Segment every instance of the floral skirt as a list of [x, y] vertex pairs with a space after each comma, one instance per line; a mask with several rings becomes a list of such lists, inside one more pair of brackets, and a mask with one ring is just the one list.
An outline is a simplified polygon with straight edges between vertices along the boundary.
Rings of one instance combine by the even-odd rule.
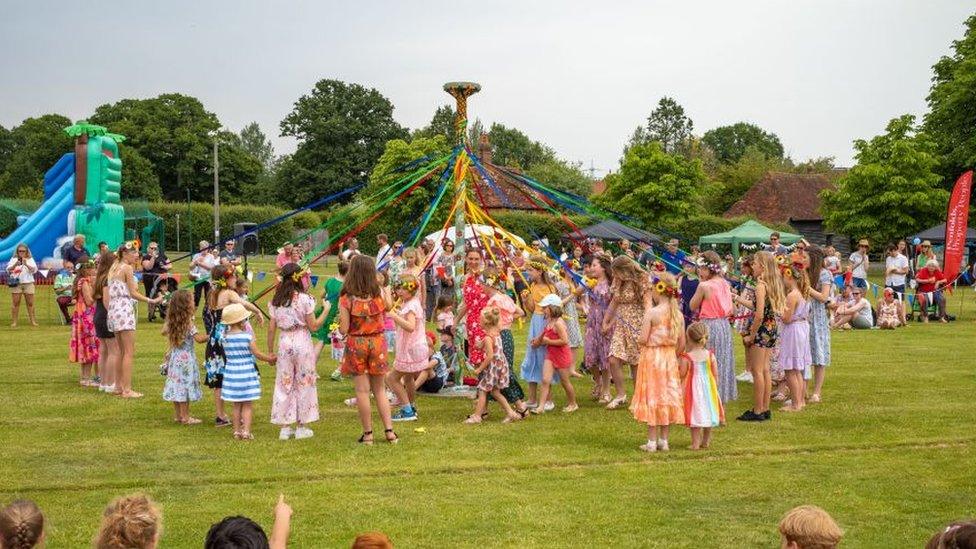
[[94, 319], [95, 307], [87, 307], [82, 313], [76, 309], [72, 321], [72, 330], [69, 348], [69, 360], [74, 363], [85, 364], [93, 364], [99, 361], [99, 344], [95, 330]]

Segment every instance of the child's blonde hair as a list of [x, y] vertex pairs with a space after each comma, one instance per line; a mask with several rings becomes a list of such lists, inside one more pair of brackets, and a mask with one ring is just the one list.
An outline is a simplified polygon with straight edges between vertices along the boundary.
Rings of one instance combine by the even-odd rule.
[[100, 549], [114, 549], [123, 548], [142, 549], [154, 546], [162, 529], [162, 514], [155, 504], [148, 496], [141, 494], [135, 494], [118, 498], [108, 505], [104, 512], [101, 526], [95, 540], [95, 548]]
[[636, 261], [625, 255], [614, 257], [611, 263], [611, 270], [613, 274], [613, 293], [621, 291], [626, 287], [631, 287], [638, 300], [643, 299], [647, 286], [647, 277]]
[[171, 348], [177, 348], [182, 346], [194, 323], [195, 309], [193, 302], [193, 295], [187, 290], [178, 290], [172, 294], [168, 306], [162, 333], [167, 336]]
[[789, 511], [780, 522], [778, 527], [780, 533], [786, 541], [796, 544], [800, 549], [831, 549], [836, 548], [843, 536], [843, 532], [830, 515], [822, 508], [812, 505], [802, 505]]
[[480, 317], [480, 321], [483, 329], [489, 329], [498, 327], [500, 320], [500, 313], [498, 309], [493, 307], [487, 307], [482, 310]]
[[694, 343], [699, 344], [703, 347], [707, 346], [708, 340], [708, 330], [705, 324], [697, 321], [691, 323], [686, 330], [686, 336], [689, 341]]
[[43, 536], [44, 528], [44, 515], [34, 502], [27, 500], [17, 500], [0, 510], [0, 546], [6, 549], [29, 549], [36, 546]]
[[[764, 282], [766, 287], [766, 298], [769, 303], [771, 308], [774, 313], [780, 315], [785, 311], [786, 305], [785, 291], [783, 281], [779, 271], [779, 267], [772, 253], [765, 251], [756, 252], [756, 263], [760, 264], [762, 269], [762, 274], [758, 277], [760, 281]], [[756, 313], [762, 315], [761, 310]]]
[[[662, 272], [657, 275], [659, 285], [661, 283], [668, 288], [666, 292], [662, 293], [655, 291], [669, 304], [669, 325], [672, 334], [676, 337], [684, 330], [684, 317], [678, 299], [677, 282], [673, 275], [667, 272]], [[628, 256], [620, 256], [625, 258], [636, 265]]]

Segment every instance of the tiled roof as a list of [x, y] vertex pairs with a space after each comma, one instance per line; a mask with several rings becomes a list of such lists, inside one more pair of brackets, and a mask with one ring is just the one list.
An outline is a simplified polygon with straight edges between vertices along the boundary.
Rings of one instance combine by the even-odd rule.
[[737, 202], [725, 213], [726, 217], [749, 215], [763, 221], [775, 223], [785, 223], [791, 220], [822, 220], [820, 192], [834, 186], [826, 176], [821, 174], [797, 174], [777, 172], [769, 172], [758, 182]]

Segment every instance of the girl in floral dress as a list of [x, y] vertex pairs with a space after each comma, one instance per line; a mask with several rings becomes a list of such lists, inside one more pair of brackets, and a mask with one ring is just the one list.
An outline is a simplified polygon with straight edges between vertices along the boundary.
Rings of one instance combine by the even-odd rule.
[[551, 280], [545, 256], [533, 256], [529, 261], [527, 271], [529, 287], [523, 291], [521, 296], [524, 309], [526, 313], [532, 312], [526, 343], [526, 353], [521, 365], [521, 378], [528, 383], [528, 406], [531, 410], [539, 406], [550, 408], [555, 406], [547, 402], [537, 401], [537, 391], [543, 377], [543, 367], [545, 360], [546, 350], [545, 346], [533, 346], [532, 341], [542, 335], [547, 323], [544, 310], [539, 304], [543, 298], [557, 291]]
[[72, 319], [72, 334], [70, 342], [69, 357], [70, 361], [81, 365], [80, 386], [98, 386], [98, 382], [92, 378], [93, 366], [99, 362], [99, 342], [96, 336], [94, 321], [95, 305], [92, 280], [93, 265], [88, 261], [80, 263], [74, 283], [74, 291], [75, 307]]
[[162, 333], [167, 336], [169, 347], [164, 365], [164, 374], [166, 378], [162, 396], [165, 401], [173, 402], [176, 422], [186, 425], [200, 424], [202, 420], [189, 416], [189, 402], [199, 401], [202, 397], [198, 366], [194, 349], [194, 343], [205, 343], [208, 339], [207, 334], [197, 332], [194, 322], [195, 307], [192, 293], [186, 290], [178, 290], [171, 295]]
[[639, 448], [646, 452], [669, 451], [668, 437], [671, 424], [685, 423], [677, 353], [684, 348], [684, 319], [678, 299], [680, 290], [673, 276], [666, 272], [660, 272], [651, 294], [653, 306], [647, 310], [642, 321], [640, 341], [641, 348], [634, 394], [630, 409], [635, 419], [647, 425], [647, 442]]
[[478, 377], [478, 395], [474, 413], [463, 422], [469, 424], [476, 424], [481, 423], [486, 415], [487, 403], [487, 397], [490, 393], [505, 411], [506, 416], [502, 423], [509, 423], [521, 419], [522, 415], [515, 412], [500, 391], [508, 386], [510, 378], [509, 365], [504, 355], [499, 327], [499, 311], [491, 307], [487, 307], [482, 310], [480, 317], [480, 323], [485, 332], [485, 337], [481, 339], [482, 353], [483, 357], [482, 362], [476, 365], [475, 372]]
[[[316, 354], [312, 342], [311, 333], [319, 328], [325, 321], [329, 313], [327, 307], [320, 311], [317, 317], [313, 314], [315, 307], [314, 299], [307, 293], [303, 280], [305, 271], [297, 263], [286, 263], [280, 271], [281, 278], [269, 307], [270, 321], [267, 336], [268, 348], [278, 357], [270, 423], [281, 426], [279, 440], [310, 438], [314, 432], [306, 426], [319, 419], [317, 392]], [[279, 336], [275, 354], [275, 333]]]
[[[605, 254], [596, 254], [588, 267], [588, 275], [592, 285], [587, 294], [588, 311], [586, 321], [584, 337], [584, 364], [593, 376], [595, 383], [592, 396], [599, 399], [600, 404], [606, 404], [610, 402], [609, 346], [611, 337], [602, 331], [602, 326], [610, 300], [610, 289], [612, 282], [611, 259]], [[618, 393], [623, 394], [625, 389], [618, 387]]]
[[515, 319], [523, 317], [524, 313], [507, 293], [507, 278], [502, 271], [494, 267], [488, 267], [485, 271], [483, 286], [489, 297], [486, 307], [498, 310], [499, 320], [498, 326], [502, 350], [508, 365], [508, 371], [509, 379], [507, 387], [501, 388], [501, 393], [505, 398], [523, 418], [527, 411], [524, 401], [524, 393], [513, 370], [515, 354], [515, 343], [511, 328]]
[[612, 297], [602, 324], [602, 330], [605, 335], [612, 332], [609, 351], [610, 374], [618, 394], [607, 405], [607, 409], [616, 409], [625, 403], [627, 399], [622, 370], [624, 363], [636, 367], [640, 356], [640, 338], [643, 315], [650, 298], [646, 288], [646, 276], [635, 261], [626, 256], [617, 256], [612, 262], [613, 283], [611, 287]]
[[786, 300], [783, 281], [776, 261], [772, 253], [764, 251], [757, 253], [753, 262], [753, 269], [757, 278], [755, 306], [749, 332], [742, 338], [751, 356], [748, 362], [752, 368], [754, 383], [754, 406], [736, 419], [743, 421], [765, 421], [771, 419], [770, 405], [772, 386], [770, 367], [770, 355], [778, 340], [778, 317], [784, 312]]

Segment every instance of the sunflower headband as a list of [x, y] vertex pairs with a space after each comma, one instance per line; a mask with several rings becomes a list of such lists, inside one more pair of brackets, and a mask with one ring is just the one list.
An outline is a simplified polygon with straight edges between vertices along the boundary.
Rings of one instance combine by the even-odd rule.
[[397, 282], [396, 287], [398, 289], [404, 289], [412, 293], [416, 292], [418, 285], [417, 280], [402, 280], [402, 279]]
[[805, 270], [802, 265], [803, 264], [794, 263], [790, 265], [783, 269], [784, 276], [787, 275], [791, 276], [793, 279], [798, 280], [801, 278], [802, 274]]
[[484, 283], [489, 286], [496, 288], [502, 289], [507, 287], [507, 277], [504, 272], [500, 272], [496, 274], [484, 275]]
[[664, 280], [659, 278], [654, 285], [654, 289], [657, 293], [676, 299], [680, 298], [680, 289], [677, 284], [670, 284]]
[[307, 268], [304, 268], [297, 271], [291, 275], [291, 279], [295, 282], [300, 282], [306, 275], [311, 274]]
[[538, 271], [542, 272], [550, 270], [551, 267], [540, 261], [535, 260], [529, 261], [528, 266]]
[[221, 277], [213, 281], [215, 285], [222, 288], [228, 285], [227, 281], [231, 278], [235, 276], [235, 272], [230, 270], [226, 270]]

